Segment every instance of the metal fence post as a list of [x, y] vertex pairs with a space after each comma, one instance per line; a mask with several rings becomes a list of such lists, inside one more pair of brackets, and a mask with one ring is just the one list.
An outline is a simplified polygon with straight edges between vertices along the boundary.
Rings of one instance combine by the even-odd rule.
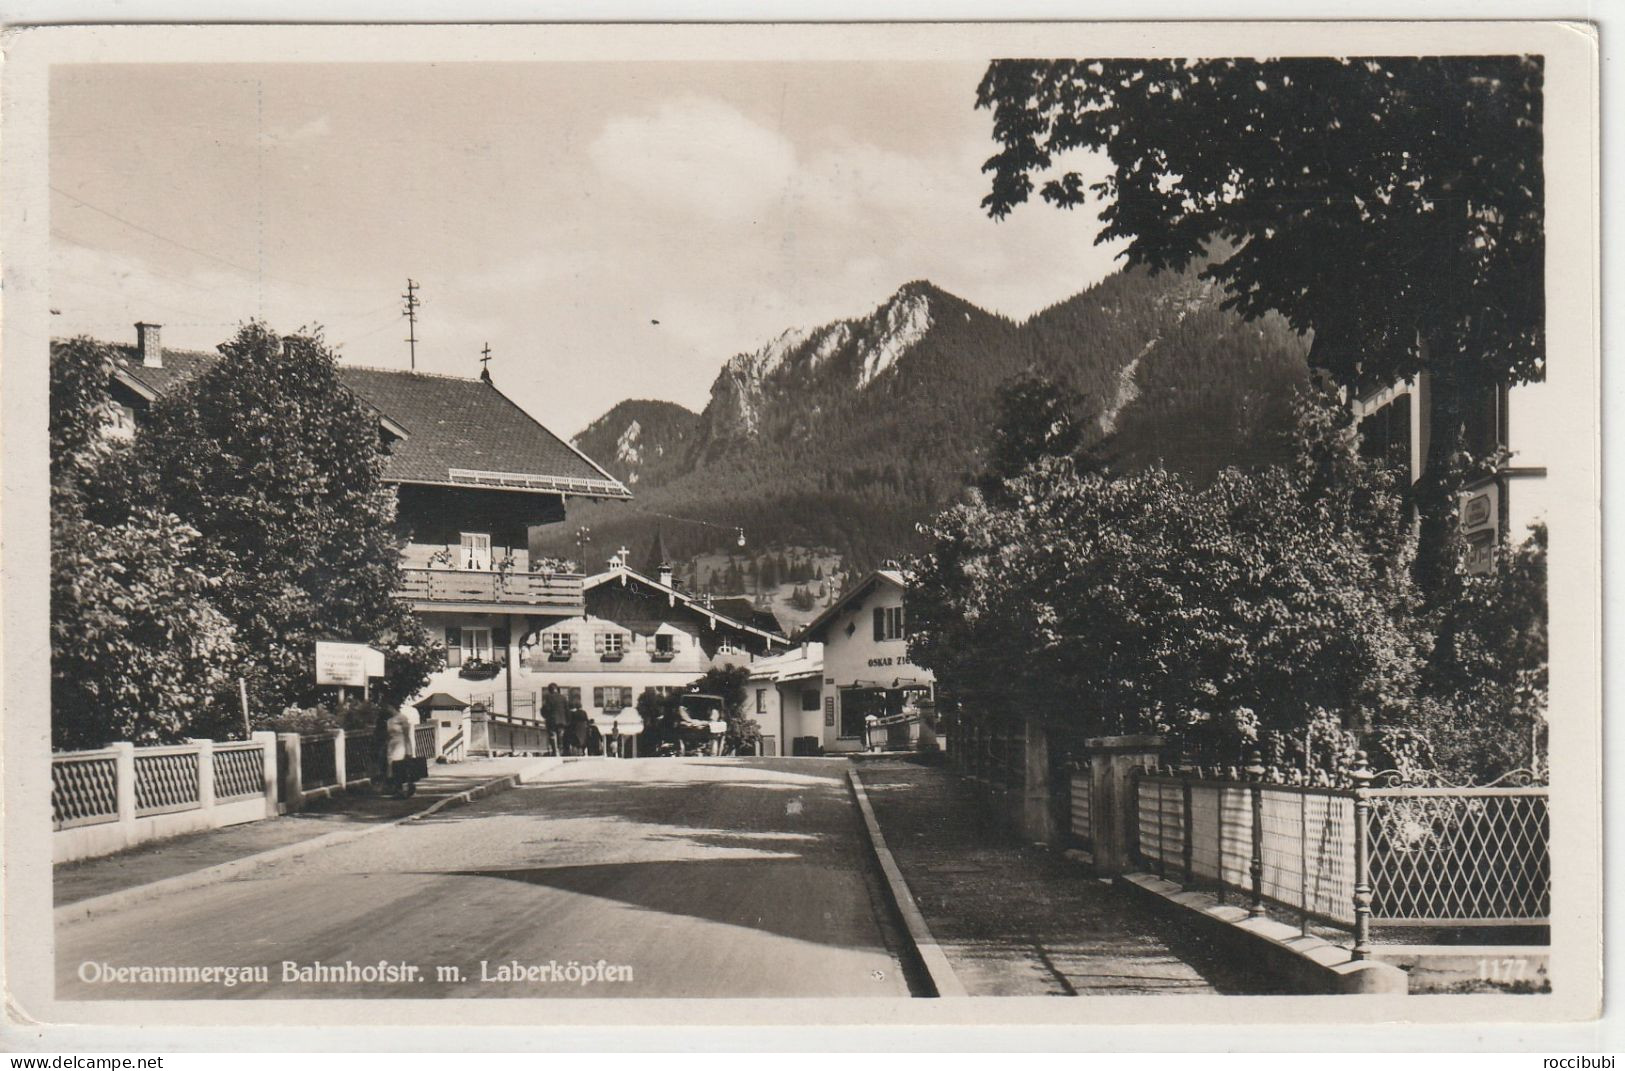
[[1192, 804], [1193, 792], [1190, 776], [1186, 776], [1182, 781], [1182, 805], [1183, 815], [1182, 838], [1184, 883], [1187, 888], [1193, 886], [1193, 839], [1192, 835], [1193, 823], [1193, 808]]
[[1250, 872], [1251, 886], [1251, 902], [1248, 913], [1253, 917], [1262, 916], [1265, 912], [1262, 887], [1263, 869], [1262, 777], [1265, 771], [1259, 753], [1255, 751], [1250, 754], [1250, 765], [1245, 769], [1250, 780], [1251, 820], [1252, 827]]
[[1354, 784], [1355, 858], [1354, 913], [1355, 920], [1353, 958], [1358, 961], [1367, 959], [1371, 953], [1370, 925], [1373, 890], [1370, 878], [1369, 851], [1369, 818], [1371, 807], [1368, 787], [1373, 775], [1364, 751], [1356, 753], [1354, 765], [1348, 773]]

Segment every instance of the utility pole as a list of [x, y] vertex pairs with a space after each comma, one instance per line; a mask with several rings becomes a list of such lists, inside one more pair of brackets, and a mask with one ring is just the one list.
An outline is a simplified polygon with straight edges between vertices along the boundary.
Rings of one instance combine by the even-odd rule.
[[409, 327], [410, 367], [415, 371], [415, 347], [416, 343], [415, 326], [416, 312], [420, 304], [416, 294], [418, 286], [410, 277], [407, 283], [407, 292], [401, 296], [405, 302], [403, 314], [409, 319]]

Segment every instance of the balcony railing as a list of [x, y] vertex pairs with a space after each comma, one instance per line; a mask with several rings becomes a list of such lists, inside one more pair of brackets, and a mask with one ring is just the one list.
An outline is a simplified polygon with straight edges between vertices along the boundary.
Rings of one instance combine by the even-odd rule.
[[584, 606], [583, 578], [580, 574], [414, 568], [403, 568], [401, 597], [414, 603], [475, 603], [558, 608], [578, 610]]

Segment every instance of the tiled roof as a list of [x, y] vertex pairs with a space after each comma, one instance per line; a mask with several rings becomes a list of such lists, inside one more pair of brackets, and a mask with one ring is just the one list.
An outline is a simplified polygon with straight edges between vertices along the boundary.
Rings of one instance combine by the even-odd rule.
[[849, 587], [837, 600], [803, 628], [797, 637], [804, 640], [823, 638], [825, 629], [848, 604], [865, 595], [882, 581], [907, 590], [907, 580], [898, 569], [880, 569], [871, 573], [862, 581]]
[[743, 615], [731, 613], [721, 607], [724, 600], [715, 600], [709, 608], [697, 596], [672, 586], [666, 585], [631, 568], [623, 566], [612, 566], [609, 570], [584, 578], [583, 587], [588, 592], [613, 581], [638, 583], [687, 606], [698, 613], [712, 618], [728, 627], [754, 633], [770, 641], [770, 650], [772, 643], [785, 644], [787, 639], [779, 628], [767, 628]]
[[[338, 368], [340, 379], [363, 400], [406, 432], [405, 440], [393, 443], [385, 477], [395, 482], [495, 487], [525, 490], [561, 491], [591, 497], [630, 498], [626, 487], [542, 425], [493, 386], [481, 380], [405, 371], [342, 365]], [[161, 395], [219, 358], [214, 353], [165, 348], [162, 368], [143, 366], [133, 346], [114, 346], [123, 358], [122, 372]]]

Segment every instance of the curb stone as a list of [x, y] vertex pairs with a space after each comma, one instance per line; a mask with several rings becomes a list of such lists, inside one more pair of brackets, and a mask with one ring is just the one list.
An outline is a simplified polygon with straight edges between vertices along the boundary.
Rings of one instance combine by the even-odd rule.
[[236, 878], [262, 866], [354, 841], [390, 828], [427, 818], [450, 806], [463, 804], [508, 790], [540, 774], [563, 764], [563, 759], [549, 757], [532, 766], [498, 777], [438, 800], [423, 810], [362, 828], [337, 831], [183, 874], [89, 898], [54, 908], [52, 921], [58, 926], [104, 915], [153, 898], [203, 887]]
[[906, 883], [898, 864], [887, 846], [862, 781], [855, 767], [849, 767], [848, 776], [852, 790], [862, 815], [872, 850], [881, 868], [889, 896], [901, 917], [917, 959], [923, 965], [933, 997], [969, 997], [967, 992], [932, 934], [926, 921]]

